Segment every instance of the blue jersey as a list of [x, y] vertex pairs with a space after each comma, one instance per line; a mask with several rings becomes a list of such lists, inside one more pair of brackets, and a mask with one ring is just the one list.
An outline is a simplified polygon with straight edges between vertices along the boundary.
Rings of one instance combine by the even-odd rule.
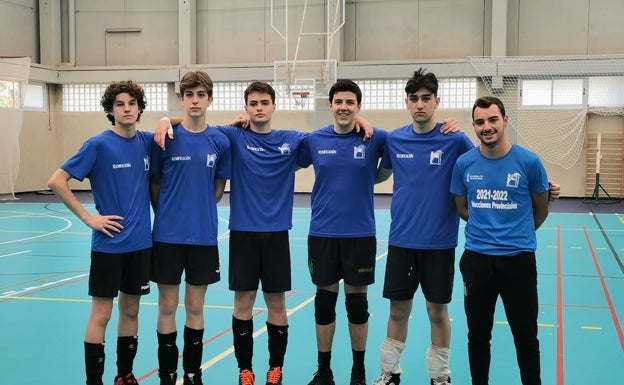
[[453, 248], [457, 246], [459, 218], [449, 189], [453, 167], [458, 157], [475, 146], [464, 133], [443, 134], [438, 131], [442, 123], [438, 123], [432, 131], [424, 134], [415, 133], [413, 123], [389, 132], [381, 165], [384, 168], [393, 170], [393, 194], [391, 204], [391, 222], [389, 238], [389, 245], [414, 249], [440, 249]]
[[229, 228], [233, 230], [257, 232], [271, 232], [289, 230], [292, 226], [292, 217], [296, 163], [301, 144], [306, 134], [291, 130], [273, 130], [268, 133], [258, 133], [236, 127], [222, 126], [221, 130], [230, 140], [232, 148], [232, 172], [230, 198], [230, 219]]
[[311, 212], [310, 235], [326, 237], [362, 237], [375, 235], [374, 200], [374, 188], [379, 160], [383, 153], [387, 132], [376, 128], [371, 139], [363, 142], [362, 135], [357, 133], [339, 134], [333, 131], [333, 124], [308, 134], [303, 145], [298, 163], [302, 168], [314, 164], [315, 180], [311, 197]]
[[218, 222], [215, 192], [215, 180], [225, 180], [230, 178], [231, 170], [230, 142], [218, 129], [211, 127], [199, 133], [189, 132], [180, 124], [173, 128], [175, 139], [166, 142], [166, 150], [162, 150], [154, 143], [152, 147], [152, 174], [160, 176], [160, 189], [155, 214], [153, 233], [154, 241], [179, 244], [206, 245], [217, 245]]
[[542, 193], [549, 189], [548, 181], [545, 169], [537, 155], [517, 145], [512, 145], [510, 151], [503, 157], [496, 159], [490, 159], [483, 156], [478, 147], [470, 151], [457, 160], [453, 173], [450, 192], [455, 195], [467, 197], [469, 217], [465, 229], [465, 248], [472, 251], [489, 255], [512, 256], [524, 251], [534, 252], [536, 248], [536, 239], [532, 203], [532, 195]]
[[152, 247], [149, 190], [150, 149], [154, 134], [138, 131], [133, 138], [125, 138], [108, 129], [100, 134], [88, 139], [76, 154], [66, 161], [61, 168], [77, 180], [89, 179], [97, 212], [102, 215], [118, 215], [124, 218], [120, 222], [124, 227], [122, 231], [111, 238], [99, 231], [92, 231], [92, 251], [109, 253], [126, 253]]

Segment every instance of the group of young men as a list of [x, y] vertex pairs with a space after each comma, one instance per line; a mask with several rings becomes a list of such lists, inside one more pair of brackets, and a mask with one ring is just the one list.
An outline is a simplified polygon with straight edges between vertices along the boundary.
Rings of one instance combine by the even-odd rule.
[[[329, 91], [329, 106], [335, 122], [311, 133], [271, 128], [271, 120], [275, 107], [275, 90], [265, 82], [252, 82], [244, 93], [246, 116], [240, 116], [225, 126], [207, 126], [205, 113], [212, 100], [212, 81], [204, 71], [188, 72], [180, 82], [180, 99], [185, 112], [184, 118], [162, 118], [154, 136], [135, 129], [146, 104], [142, 88], [130, 81], [111, 83], [101, 100], [113, 128], [92, 138], [51, 177], [48, 185], [77, 217], [93, 230], [89, 292], [93, 301], [85, 337], [86, 384], [102, 384], [104, 365], [104, 337], [115, 297], [119, 294], [119, 312], [116, 385], [137, 384], [131, 369], [137, 347], [139, 298], [148, 292], [150, 279], [158, 285], [159, 303], [157, 329], [160, 384], [176, 384], [178, 356], [176, 321], [181, 276], [186, 276], [183, 361], [183, 384], [202, 384], [201, 371], [204, 296], [208, 285], [220, 280], [216, 205], [230, 179], [229, 289], [234, 291], [233, 344], [239, 370], [239, 385], [254, 385], [252, 310], [260, 283], [268, 311], [267, 322], [269, 361], [265, 385], [280, 385], [289, 332], [284, 292], [291, 290], [289, 232], [291, 228], [295, 173], [298, 168], [314, 166], [315, 178], [311, 198], [311, 220], [308, 241], [308, 264], [312, 282], [316, 285], [315, 310], [318, 368], [309, 385], [335, 385], [331, 362], [339, 283], [343, 282], [352, 354], [351, 385], [366, 385], [365, 356], [369, 319], [367, 289], [375, 279], [376, 236], [373, 187], [394, 174], [390, 232], [383, 295], [390, 300], [390, 315], [380, 355], [381, 374], [373, 385], [398, 385], [414, 294], [421, 286], [431, 326], [431, 345], [426, 354], [431, 385], [450, 384], [449, 351], [451, 330], [447, 307], [452, 294], [459, 218], [466, 220], [466, 249], [459, 264], [464, 279], [470, 367], [473, 384], [488, 384], [490, 339], [496, 298], [501, 295], [514, 337], [523, 384], [540, 384], [535, 253], [535, 231], [547, 216], [549, 199], [558, 197], [559, 185], [549, 186], [543, 166], [535, 155], [507, 141], [504, 131], [508, 121], [502, 102], [492, 97], [479, 98], [472, 109], [473, 125], [481, 143], [477, 148], [458, 129], [456, 122], [437, 123], [434, 115], [440, 101], [436, 76], [421, 69], [406, 83], [406, 106], [414, 122], [389, 133], [371, 126], [359, 117], [363, 93], [355, 82], [340, 79]], [[90, 214], [69, 189], [69, 179], [90, 179], [97, 213]], [[150, 200], [156, 217], [150, 230]]]

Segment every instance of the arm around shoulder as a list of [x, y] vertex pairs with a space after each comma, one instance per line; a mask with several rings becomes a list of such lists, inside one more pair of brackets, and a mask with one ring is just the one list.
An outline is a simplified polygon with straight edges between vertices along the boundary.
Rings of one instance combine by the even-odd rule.
[[546, 219], [548, 215], [549, 210], [548, 206], [549, 200], [549, 192], [548, 190], [541, 193], [535, 194], [532, 195], [532, 203], [534, 222], [536, 230], [541, 226]]
[[466, 221], [468, 221], [469, 214], [468, 209], [467, 197], [466, 196], [458, 195], [454, 195], [454, 198], [456, 209], [458, 213], [459, 217]]

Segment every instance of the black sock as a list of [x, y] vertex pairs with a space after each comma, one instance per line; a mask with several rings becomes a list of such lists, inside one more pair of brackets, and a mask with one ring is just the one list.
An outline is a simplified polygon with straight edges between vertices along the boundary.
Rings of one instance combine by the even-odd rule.
[[359, 376], [357, 377], [363, 377], [365, 374], [365, 367], [364, 363], [365, 355], [365, 351], [358, 351], [352, 350], [353, 361], [352, 372], [351, 370], [352, 375], [355, 374]]
[[85, 361], [86, 379], [86, 385], [102, 385], [102, 379], [104, 371], [105, 354], [104, 347], [104, 343], [92, 343], [84, 342]]
[[285, 356], [288, 338], [288, 325], [280, 326], [271, 324], [267, 322], [268, 341], [269, 359], [269, 367], [282, 367], [284, 362], [284, 356]]
[[331, 351], [327, 352], [318, 352], [318, 369], [321, 370], [327, 370], [331, 368]]
[[133, 368], [133, 362], [137, 352], [138, 340], [137, 336], [126, 336], [122, 337], [118, 337], [117, 342], [117, 366], [118, 376], [124, 376], [132, 372]]
[[201, 373], [201, 363], [203, 351], [203, 339], [204, 329], [193, 329], [186, 326], [184, 328], [184, 337], [183, 360], [183, 368], [185, 373]]
[[159, 373], [162, 375], [170, 375], [177, 372], [179, 352], [176, 342], [177, 338], [177, 332], [175, 332], [164, 334], [157, 332], [158, 348], [158, 353]]
[[235, 352], [235, 356], [238, 362], [238, 366], [241, 371], [247, 369], [252, 370], [253, 342], [253, 318], [249, 320], [242, 320], [232, 317], [232, 323], [233, 341]]

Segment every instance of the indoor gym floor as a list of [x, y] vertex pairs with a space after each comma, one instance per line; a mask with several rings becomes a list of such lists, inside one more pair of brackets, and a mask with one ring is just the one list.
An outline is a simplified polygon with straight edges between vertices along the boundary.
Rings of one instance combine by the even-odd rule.
[[[4, 384], [29, 385], [84, 384], [83, 338], [91, 302], [87, 294], [90, 241], [90, 232], [54, 195], [20, 194], [19, 199], [0, 202], [0, 343], [2, 347], [1, 371]], [[547, 220], [538, 232], [539, 335], [541, 346], [542, 380], [545, 385], [581, 385], [603, 383], [624, 383], [624, 335], [622, 329], [624, 311], [624, 203], [604, 204], [564, 198], [554, 204]], [[306, 243], [310, 213], [308, 194], [297, 194], [291, 239], [293, 290], [287, 293], [289, 320], [289, 343], [284, 370], [284, 385], [306, 385], [316, 370], [316, 349], [314, 329], [314, 289], [307, 270]], [[221, 281], [209, 287], [206, 298], [203, 370], [205, 384], [237, 385], [237, 369], [232, 347], [231, 323], [233, 294], [227, 289], [228, 211], [227, 198], [219, 206], [220, 228]], [[385, 334], [390, 303], [381, 296], [389, 225], [388, 196], [377, 196], [376, 208], [378, 248], [376, 283], [369, 288], [370, 324], [366, 363], [368, 384], [379, 375], [379, 348]], [[425, 351], [429, 343], [429, 326], [426, 317], [424, 299], [419, 291], [416, 296], [407, 345], [402, 361], [402, 384], [428, 384], [425, 362]], [[153, 284], [151, 294], [143, 297], [140, 315], [139, 348], [133, 372], [142, 384], [158, 385], [156, 343], [157, 288]], [[492, 345], [491, 384], [520, 385], [511, 334], [500, 302], [496, 314]], [[448, 308], [452, 319], [451, 365], [453, 385], [469, 384], [465, 318], [463, 309], [461, 276], [457, 269], [453, 300]], [[337, 306], [337, 330], [334, 342], [332, 362], [337, 385], [348, 385], [351, 359], [343, 296]], [[254, 314], [255, 345], [254, 368], [258, 384], [263, 384], [267, 365], [266, 309], [259, 295]], [[115, 373], [116, 309], [107, 331], [105, 384], [112, 384]], [[457, 262], [463, 249], [463, 222], [457, 252]], [[184, 313], [180, 307], [177, 319], [179, 332], [183, 327]], [[93, 209], [88, 192], [80, 197]]]

